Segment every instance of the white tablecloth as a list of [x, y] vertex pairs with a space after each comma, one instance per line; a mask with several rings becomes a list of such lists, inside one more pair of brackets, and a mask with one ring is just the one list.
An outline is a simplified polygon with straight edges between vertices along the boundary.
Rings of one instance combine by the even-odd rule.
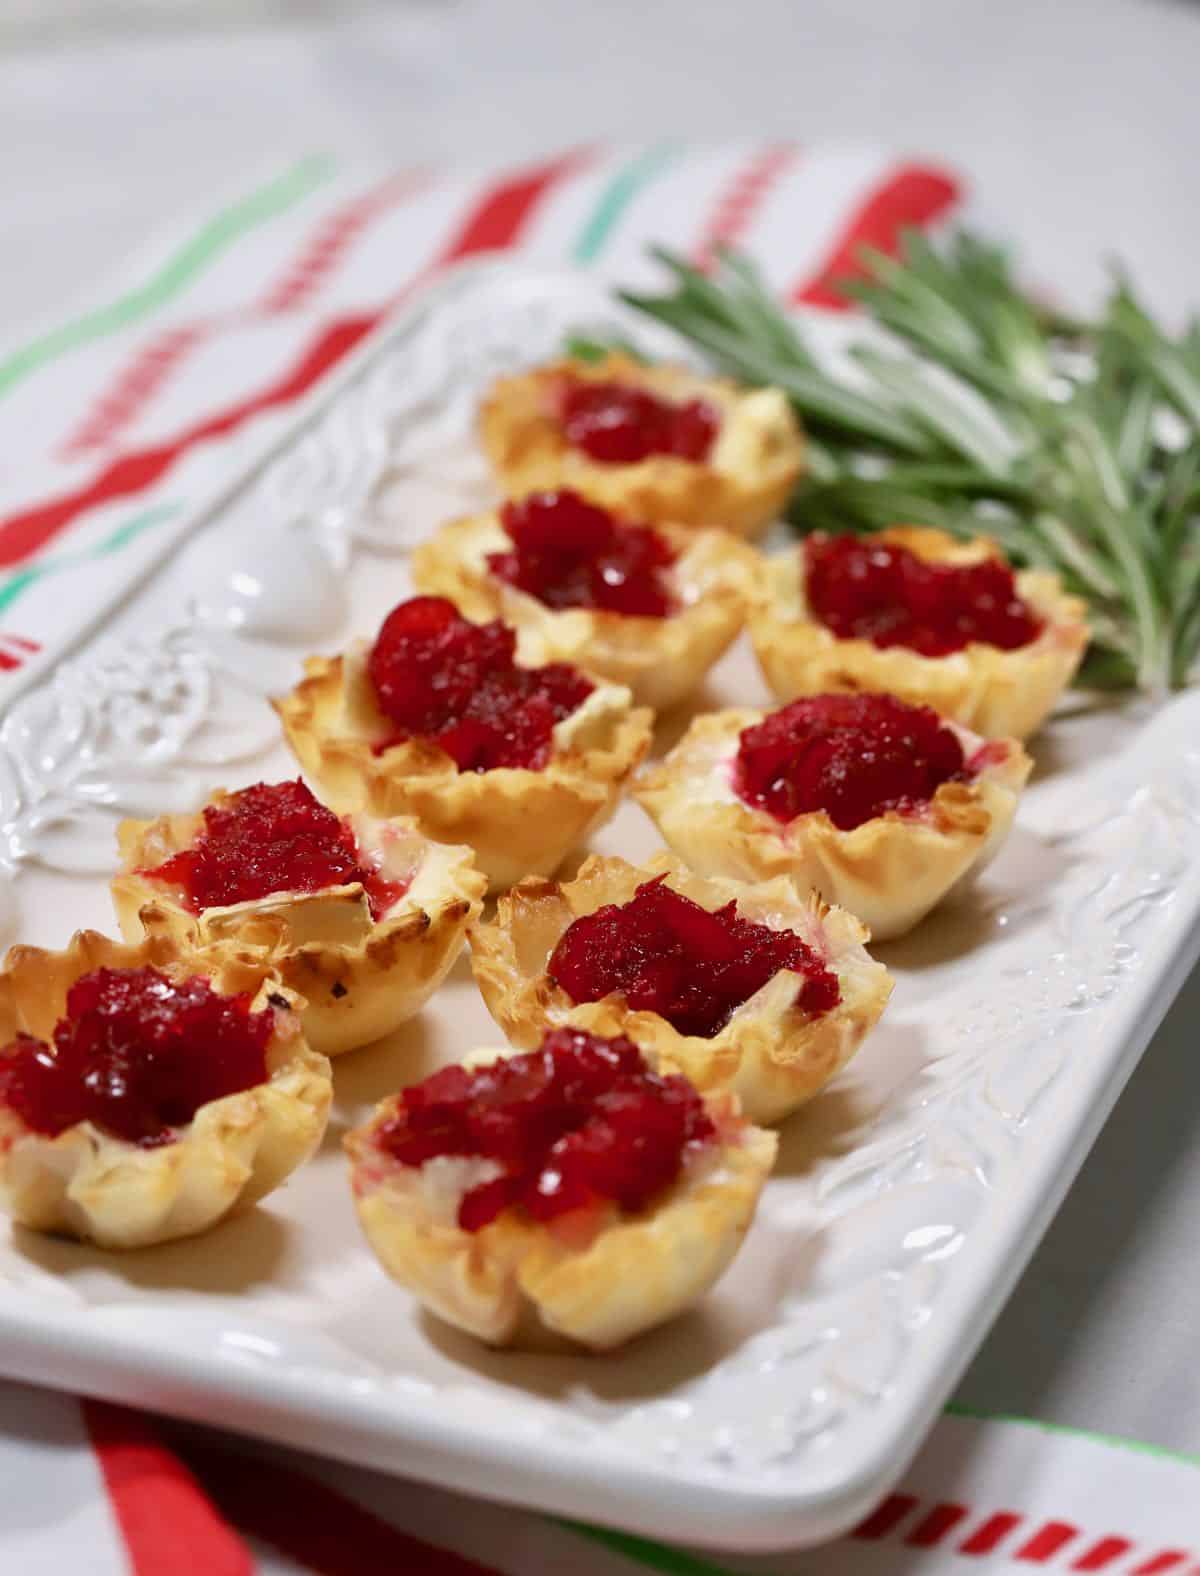
[[[1200, 8], [1164, 0], [776, 0], [605, 0], [603, 5], [487, 0], [367, 7], [346, 20], [215, 31], [161, 28], [62, 40], [53, 53], [4, 31], [6, 0], [0, 0], [0, 184], [5, 195], [5, 242], [0, 251], [0, 335], [9, 338], [95, 280], [207, 183], [224, 190], [239, 170], [313, 147], [399, 159], [478, 153], [523, 157], [587, 138], [856, 135], [948, 158], [973, 173], [984, 215], [1019, 241], [1035, 274], [1083, 302], [1099, 293], [1105, 256], [1120, 253], [1156, 308], [1176, 317], [1195, 302], [1200, 223], [1194, 176], [1199, 127]], [[1038, 1255], [960, 1390], [964, 1402], [1200, 1452], [1200, 1379], [1194, 1357], [1200, 1290], [1195, 1220], [1200, 1219], [1200, 978], [1194, 978], [1158, 1035]]]

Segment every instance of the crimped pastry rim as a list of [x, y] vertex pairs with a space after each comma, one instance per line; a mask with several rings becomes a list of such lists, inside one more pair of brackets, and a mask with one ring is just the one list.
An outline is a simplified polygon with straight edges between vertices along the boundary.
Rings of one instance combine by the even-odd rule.
[[[825, 691], [889, 691], [913, 703], [924, 703], [985, 736], [1027, 737], [1039, 727], [1077, 670], [1090, 639], [1084, 600], [1063, 590], [1057, 576], [1045, 570], [1022, 569], [1015, 572], [1016, 589], [1043, 620], [1044, 627], [1036, 639], [1011, 651], [976, 641], [943, 656], [928, 656], [903, 646], [879, 647], [862, 637], [841, 638], [809, 614], [805, 597], [804, 542], [764, 562], [748, 619], [753, 646], [767, 682], [780, 701]], [[896, 526], [874, 533], [874, 539], [907, 548], [930, 561], [966, 563], [1003, 556], [990, 538], [976, 537], [965, 543], [933, 528]]]
[[[703, 376], [688, 368], [670, 364], [646, 365], [616, 351], [593, 363], [564, 358], [495, 382], [480, 407], [479, 426], [483, 447], [506, 489], [517, 496], [546, 487], [567, 486], [598, 502], [648, 520], [723, 527], [741, 535], [755, 535], [779, 511], [804, 467], [804, 443], [790, 406], [775, 389], [745, 389], [728, 378]], [[629, 464], [599, 462], [568, 444], [557, 425], [545, 414], [545, 394], [557, 380], [569, 376], [586, 382], [613, 380], [651, 389], [664, 396], [702, 397], [722, 411], [723, 427], [756, 397], [778, 395], [770, 431], [776, 451], [732, 467], [719, 461], [721, 433], [706, 461], [656, 453]]]
[[521, 652], [542, 661], [564, 661], [631, 689], [636, 699], [660, 711], [676, 704], [699, 685], [736, 638], [745, 622], [759, 572], [758, 553], [740, 538], [711, 527], [693, 529], [661, 522], [651, 528], [667, 540], [678, 556], [668, 572], [681, 603], [663, 618], [589, 607], [551, 608], [534, 596], [493, 576], [485, 560], [492, 533], [503, 533], [498, 510], [450, 521], [415, 551], [412, 563], [413, 582], [422, 592], [448, 596], [468, 618], [501, 618], [518, 631]]
[[970, 781], [942, 783], [919, 815], [889, 809], [849, 829], [838, 828], [824, 809], [807, 812], [780, 823], [764, 809], [743, 802], [734, 789], [713, 798], [703, 790], [712, 778], [727, 779], [743, 728], [756, 724], [767, 713], [747, 708], [733, 708], [696, 718], [669, 755], [643, 773], [633, 794], [677, 854], [701, 872], [752, 881], [784, 877], [860, 915], [878, 941], [904, 934], [990, 862], [1007, 837], [1032, 761], [1017, 740], [986, 741], [953, 721], [943, 720], [958, 735], [968, 754], [980, 747], [1003, 744], [1003, 755], [983, 762]]
[[[376, 753], [367, 738], [325, 730], [316, 721], [316, 698], [342, 694], [345, 664], [343, 653], [333, 657], [311, 656], [305, 660], [305, 674], [286, 696], [272, 698], [270, 703], [287, 727], [311, 738], [324, 756], [341, 759], [359, 769], [364, 780], [428, 781], [431, 777], [445, 783], [469, 784], [485, 780], [503, 785], [514, 798], [527, 780], [559, 782], [583, 791], [606, 776], [611, 758], [621, 756], [620, 727], [634, 719], [648, 723], [647, 709], [629, 706], [611, 730], [618, 736], [609, 748], [590, 746], [581, 749], [553, 750], [545, 766], [539, 769], [500, 767], [481, 773], [458, 771], [451, 757], [430, 741], [417, 737], [399, 741]], [[580, 670], [599, 687], [607, 681]]]
[[[411, 888], [378, 920], [371, 918], [363, 885], [354, 882], [307, 893], [281, 891], [260, 899], [194, 913], [172, 888], [143, 873], [147, 861], [190, 847], [204, 810], [146, 821], [126, 820], [117, 829], [123, 868], [110, 884], [122, 931], [129, 937], [155, 929], [169, 929], [181, 948], [198, 952], [231, 944], [265, 949], [286, 984], [307, 1000], [303, 1013], [307, 1033], [327, 1055], [338, 1055], [381, 1037], [419, 1010], [451, 965], [465, 939], [467, 923], [481, 911], [487, 882], [468, 847], [432, 843], [413, 817], [391, 817], [370, 830], [382, 840], [399, 833], [421, 853]], [[359, 922], [359, 936], [290, 940], [290, 925], [305, 909], [343, 904]], [[409, 896], [430, 861], [440, 879], [436, 897], [418, 903]], [[225, 802], [232, 796], [220, 788], [209, 795], [205, 806]]]
[[[838, 828], [824, 808], [803, 812], [785, 823], [739, 798], [704, 803], [702, 809], [735, 811], [745, 834], [782, 843], [793, 828], [818, 828], [822, 834], [849, 847], [870, 842], [878, 822], [912, 831], [917, 826], [945, 835], [978, 830], [979, 813], [989, 814], [982, 803], [982, 780], [999, 779], [1019, 789], [1034, 765], [1018, 739], [986, 740], [948, 719], [942, 719], [959, 734], [967, 734], [976, 744], [1003, 744], [1007, 752], [1003, 760], [984, 762], [969, 782], [949, 781], [939, 784], [928, 803], [929, 813], [914, 814], [889, 808], [852, 828]], [[771, 712], [758, 708], [727, 708], [697, 716], [668, 755], [642, 770], [631, 795], [645, 807], [676, 792], [683, 798], [688, 780], [684, 772], [673, 768], [686, 762], [690, 745], [707, 735], [727, 740], [762, 722]], [[694, 812], [699, 808], [693, 800], [689, 808]]]
[[[698, 876], [666, 851], [640, 866], [614, 856], [590, 855], [572, 882], [531, 881], [517, 884], [499, 903], [495, 919], [471, 927], [472, 968], [489, 1009], [517, 1046], [534, 1044], [545, 1027], [571, 1024], [602, 1034], [627, 1034], [638, 1045], [686, 1075], [701, 1091], [730, 1086], [739, 1096], [748, 1119], [756, 1123], [776, 1120], [817, 1092], [849, 1059], [880, 1015], [894, 984], [886, 969], [865, 952], [868, 929], [850, 912], [827, 903], [815, 893], [803, 895], [784, 877], [755, 883]], [[813, 944], [839, 978], [842, 1001], [828, 1012], [812, 1018], [792, 1013], [797, 987], [790, 971], [782, 971], [736, 1009], [726, 1024], [711, 1038], [683, 1035], [657, 1013], [630, 1009], [618, 994], [590, 1003], [576, 1003], [543, 972], [532, 974], [520, 963], [517, 927], [525, 925], [524, 904], [560, 902], [571, 915], [554, 936], [555, 942], [572, 920], [662, 874], [671, 886], [712, 909], [736, 897], [740, 911], [769, 925], [772, 915], [788, 916], [781, 928], [792, 928]], [[789, 1075], [802, 1094], [792, 1105], [787, 1087], [775, 1087], [769, 1097], [758, 1087]], [[572, 899], [589, 887], [610, 892], [588, 906], [579, 908]]]
[[[11, 1107], [0, 1108], [0, 1181], [15, 1218], [33, 1229], [60, 1232], [110, 1248], [139, 1248], [202, 1232], [273, 1190], [314, 1152], [322, 1136], [333, 1094], [328, 1060], [308, 1047], [300, 1027], [297, 999], [262, 955], [229, 946], [205, 959], [180, 952], [171, 936], [158, 929], [133, 946], [87, 930], [78, 932], [61, 952], [21, 945], [11, 949], [0, 972], [0, 1008], [13, 1024], [46, 1039], [61, 1008], [48, 1006], [77, 978], [98, 968], [154, 966], [173, 976], [207, 976], [226, 995], [251, 990], [254, 1011], [270, 1005], [275, 1014], [265, 1081], [202, 1104], [170, 1143], [148, 1149], [107, 1132], [86, 1119], [49, 1136], [29, 1129]], [[139, 1227], [123, 1192], [131, 1181], [141, 1204], [158, 1194], [158, 1224]], [[32, 1019], [22, 1003], [36, 997], [45, 1009]], [[189, 1224], [170, 1226], [174, 1208], [183, 1207]], [[201, 1179], [209, 1196], [201, 1203], [191, 1194]]]
[[[374, 1134], [395, 1108], [397, 1095], [384, 1101], [342, 1141], [350, 1158], [350, 1182], [361, 1227], [383, 1268], [437, 1315], [491, 1344], [539, 1348], [558, 1338], [595, 1350], [608, 1350], [679, 1314], [702, 1297], [736, 1255], [776, 1155], [777, 1137], [742, 1120], [729, 1097], [718, 1092], [704, 1098], [721, 1140], [644, 1209], [629, 1215], [612, 1206], [585, 1242], [564, 1241], [553, 1229], [510, 1207], [475, 1233], [467, 1233], [455, 1221], [435, 1219], [421, 1198], [421, 1179], [427, 1167], [406, 1167], [379, 1149]], [[694, 1237], [700, 1223], [716, 1229], [706, 1258], [674, 1265], [677, 1284], [663, 1288], [672, 1268], [666, 1253], [674, 1236]], [[637, 1293], [633, 1309], [621, 1303], [630, 1287]], [[470, 1063], [506, 1053], [473, 1053]], [[647, 1259], [655, 1263], [655, 1274], [647, 1273]]]

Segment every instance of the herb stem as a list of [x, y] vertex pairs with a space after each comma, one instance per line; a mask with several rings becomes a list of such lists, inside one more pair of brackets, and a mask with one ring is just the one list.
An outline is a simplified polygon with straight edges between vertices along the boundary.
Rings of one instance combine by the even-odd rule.
[[935, 248], [922, 234], [906, 235], [898, 258], [864, 252], [867, 276], [845, 286], [864, 311], [846, 368], [825, 356], [803, 323], [773, 299], [749, 258], [726, 252], [708, 274], [664, 249], [654, 253], [671, 279], [665, 294], [625, 293], [621, 299], [700, 350], [716, 369], [747, 383], [784, 389], [809, 432], [809, 470], [787, 510], [799, 530], [873, 530], [898, 521], [936, 525], [959, 536], [991, 534], [1015, 562], [1053, 570], [1091, 603], [1094, 641], [1082, 681], [1134, 685], [1153, 694], [1189, 682], [1200, 656], [1200, 320], [1173, 338], [1155, 323], [1120, 277], [1099, 316], [1085, 320], [1039, 304], [1021, 290], [1004, 250], [964, 231]]

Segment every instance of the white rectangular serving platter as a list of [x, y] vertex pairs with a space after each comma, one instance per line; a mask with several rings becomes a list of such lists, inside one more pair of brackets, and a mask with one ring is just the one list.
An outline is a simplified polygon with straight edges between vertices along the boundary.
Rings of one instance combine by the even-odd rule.
[[[1009, 844], [975, 890], [903, 941], [876, 949], [898, 978], [884, 1021], [843, 1076], [783, 1128], [780, 1162], [742, 1255], [702, 1307], [609, 1357], [496, 1354], [423, 1316], [377, 1267], [354, 1222], [339, 1141], [377, 1099], [477, 1045], [499, 1042], [463, 959], [425, 1013], [390, 1040], [337, 1063], [334, 1120], [320, 1156], [263, 1206], [202, 1238], [120, 1257], [15, 1229], [0, 1238], [0, 1372], [238, 1429], [472, 1492], [684, 1542], [751, 1551], [818, 1542], [849, 1528], [883, 1496], [905, 1465], [1019, 1275], [1200, 945], [1200, 694], [1159, 705], [1102, 706], [1075, 694], [1033, 748], [1038, 766]], [[409, 591], [404, 550], [445, 518], [487, 500], [487, 481], [470, 437], [474, 402], [494, 373], [553, 354], [569, 326], [617, 327], [656, 351], [663, 343], [612, 307], [594, 281], [488, 264], [450, 278], [362, 355], [277, 454], [49, 680], [17, 700], [0, 728], [0, 849], [5, 937], [58, 946], [81, 924], [115, 930], [106, 891], [117, 818], [194, 807], [208, 790], [294, 772], [265, 698], [295, 681], [304, 652], [337, 650]], [[744, 641], [717, 669], [695, 709], [768, 700]], [[636, 859], [657, 846], [649, 819], [627, 804], [594, 845]], [[658, 748], [676, 738], [687, 718], [667, 718]]]

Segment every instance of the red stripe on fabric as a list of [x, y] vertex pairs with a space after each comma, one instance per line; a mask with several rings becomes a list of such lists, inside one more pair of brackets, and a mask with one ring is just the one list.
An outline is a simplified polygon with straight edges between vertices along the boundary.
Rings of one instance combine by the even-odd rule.
[[75, 458], [90, 449], [104, 446], [162, 386], [171, 372], [211, 332], [205, 326], [197, 325], [170, 330], [144, 348], [119, 376], [97, 403], [81, 425], [61, 446], [59, 453], [65, 459]]
[[578, 172], [590, 162], [593, 156], [588, 149], [576, 149], [549, 162], [529, 169], [491, 189], [468, 216], [454, 237], [439, 254], [435, 266], [440, 267], [464, 257], [486, 251], [506, 248], [512, 244], [536, 208], [551, 189], [563, 179]]
[[438, 1548], [401, 1531], [312, 1476], [268, 1460], [240, 1457], [188, 1441], [182, 1448], [215, 1501], [234, 1524], [318, 1576], [382, 1576], [386, 1573], [419, 1572], [423, 1576], [501, 1576], [497, 1571], [451, 1551]]
[[857, 1538], [871, 1540], [884, 1538], [917, 1506], [918, 1501], [913, 1495], [893, 1494], [884, 1500], [871, 1515], [855, 1528], [852, 1535]]
[[275, 315], [294, 310], [308, 299], [340, 261], [355, 240], [377, 217], [425, 186], [429, 177], [422, 172], [406, 171], [391, 176], [366, 193], [336, 210], [322, 221], [279, 281], [268, 290], [255, 310], [264, 315]]
[[19, 669], [23, 664], [23, 660], [1, 649], [0, 650], [0, 670], [7, 672]]
[[[0, 567], [12, 567], [43, 547], [84, 512], [103, 503], [138, 493], [159, 479], [192, 446], [209, 438], [227, 434], [267, 409], [286, 404], [306, 392], [430, 274], [430, 268], [377, 310], [327, 323], [291, 370], [274, 385], [196, 424], [172, 440], [116, 459], [90, 482], [67, 495], [17, 512], [0, 521]], [[492, 190], [477, 206], [438, 260], [438, 267], [480, 251], [511, 246], [545, 194], [559, 180], [581, 168], [592, 155], [576, 151]]]
[[1033, 1563], [1043, 1563], [1051, 1558], [1068, 1543], [1078, 1536], [1078, 1528], [1070, 1524], [1051, 1520], [1043, 1525], [1015, 1552], [1015, 1559]]
[[1021, 1523], [1022, 1517], [1012, 1512], [999, 1512], [990, 1516], [963, 1542], [958, 1545], [958, 1552], [971, 1555], [983, 1555], [991, 1552]]
[[694, 262], [698, 268], [709, 269], [719, 248], [734, 246], [745, 232], [751, 219], [773, 183], [798, 158], [798, 151], [793, 145], [777, 145], [765, 150], [736, 174], [719, 198], [712, 217], [695, 249]]
[[932, 1547], [941, 1541], [949, 1531], [965, 1518], [968, 1512], [965, 1506], [947, 1502], [936, 1505], [908, 1534], [904, 1540], [906, 1545], [914, 1547]]
[[8, 643], [28, 652], [39, 652], [42, 648], [39, 642], [31, 638], [15, 634], [3, 633], [0, 638]]
[[184, 452], [202, 441], [234, 431], [248, 419], [274, 407], [288, 403], [305, 393], [377, 324], [382, 312], [343, 319], [326, 326], [288, 372], [269, 387], [188, 429], [164, 443], [117, 458], [87, 484], [56, 499], [13, 514], [0, 521], [0, 567], [13, 567], [43, 547], [82, 513], [101, 504], [141, 492], [166, 473]]
[[543, 199], [556, 184], [586, 167], [593, 157], [589, 150], [576, 150], [549, 163], [527, 171], [498, 187], [490, 188], [475, 206], [450, 242], [390, 299], [386, 309], [393, 311], [410, 298], [447, 266], [482, 251], [505, 249], [514, 245]]
[[301, 252], [257, 306], [227, 314], [201, 324], [168, 330], [144, 349], [110, 385], [83, 424], [60, 449], [62, 457], [70, 459], [111, 442], [121, 428], [129, 425], [194, 348], [229, 328], [241, 326], [257, 317], [277, 315], [294, 309], [310, 297], [375, 217], [422, 185], [426, 177], [408, 172], [395, 175], [326, 218], [304, 245]]
[[204, 1572], [206, 1576], [252, 1576], [254, 1563], [243, 1542], [220, 1517], [182, 1461], [162, 1444], [156, 1431], [139, 1414], [101, 1402], [83, 1401], [82, 1413], [131, 1565], [131, 1576], [176, 1576], [185, 1571]]
[[1160, 1576], [1160, 1573], [1175, 1569], [1189, 1558], [1187, 1551], [1179, 1550], [1164, 1550], [1152, 1557], [1129, 1572], [1127, 1576]]
[[836, 243], [829, 258], [815, 276], [795, 287], [790, 296], [793, 303], [847, 311], [854, 303], [838, 289], [838, 283], [867, 275], [860, 254], [865, 246], [895, 256], [903, 229], [928, 224], [941, 216], [960, 200], [959, 185], [944, 172], [914, 164], [896, 170], [865, 199]]
[[1070, 1568], [1075, 1571], [1088, 1572], [1101, 1570], [1131, 1550], [1133, 1546], [1129, 1539], [1116, 1536], [1108, 1536], [1100, 1539], [1073, 1562]]

